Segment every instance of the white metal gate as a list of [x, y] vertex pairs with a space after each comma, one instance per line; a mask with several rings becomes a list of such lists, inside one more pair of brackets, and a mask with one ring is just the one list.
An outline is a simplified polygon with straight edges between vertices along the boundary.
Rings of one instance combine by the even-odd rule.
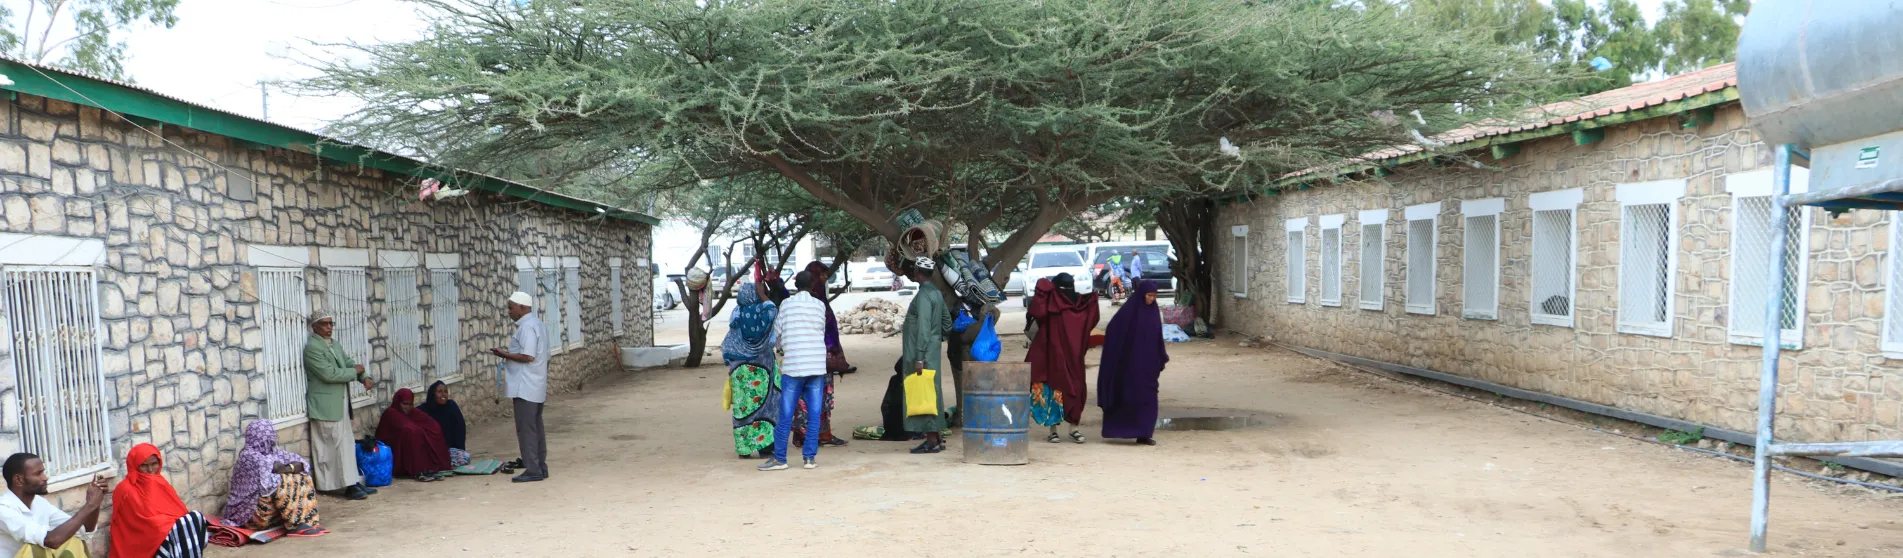
[[431, 328], [433, 339], [433, 363], [436, 379], [451, 382], [461, 379], [460, 316], [460, 296], [457, 269], [438, 269], [431, 272], [432, 301], [431, 306]]
[[422, 361], [423, 357], [421, 333], [422, 317], [420, 309], [420, 295], [417, 270], [413, 268], [384, 268], [384, 277], [390, 324], [388, 336], [394, 389], [419, 389], [423, 387]]
[[[369, 313], [369, 285], [366, 271], [362, 268], [327, 268], [328, 285], [327, 305], [334, 322], [333, 338], [353, 360], [368, 367], [371, 354], [368, 325]], [[352, 406], [365, 406], [373, 401], [372, 394], [358, 383], [352, 382], [350, 386]]]
[[260, 366], [265, 382], [267, 418], [282, 422], [304, 417], [307, 411], [306, 394], [307, 381], [303, 365], [303, 350], [309, 335], [307, 319], [309, 312], [303, 269], [259, 269], [258, 274], [258, 319], [262, 334], [262, 352], [260, 356]]
[[14, 267], [4, 270], [4, 297], [14, 361], [24, 451], [40, 455], [53, 482], [86, 474], [113, 462], [104, 393], [104, 380], [100, 364], [101, 335], [97, 309], [96, 273], [91, 269]]

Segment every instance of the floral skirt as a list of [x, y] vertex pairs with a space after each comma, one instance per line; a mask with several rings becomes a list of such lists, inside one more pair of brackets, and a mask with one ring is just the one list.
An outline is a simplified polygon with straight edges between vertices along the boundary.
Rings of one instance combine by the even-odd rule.
[[471, 460], [471, 454], [463, 449], [453, 448], [449, 448], [450, 460], [450, 464], [452, 468], [465, 466], [469, 464]]
[[1042, 383], [1033, 383], [1031, 390], [1031, 397], [1030, 412], [1034, 421], [1038, 424], [1044, 426], [1054, 426], [1063, 421], [1065, 413], [1062, 404], [1062, 394], [1053, 389], [1050, 385]]
[[319, 519], [315, 489], [311, 476], [307, 474], [280, 474], [279, 488], [273, 493], [259, 498], [252, 518], [243, 528], [253, 530], [265, 530], [281, 525], [288, 527], [295, 525], [313, 526], [318, 524]]
[[753, 364], [743, 364], [731, 368], [728, 381], [732, 396], [730, 406], [732, 417], [733, 437], [736, 454], [745, 457], [774, 446], [781, 392], [779, 375], [766, 368]]
[[[825, 381], [822, 420], [822, 429], [820, 440], [824, 442], [834, 438], [831, 428], [831, 420], [834, 409], [835, 376], [828, 374]], [[798, 400], [792, 426], [792, 436], [794, 442], [803, 442], [806, 428], [808, 412], [804, 399]]]

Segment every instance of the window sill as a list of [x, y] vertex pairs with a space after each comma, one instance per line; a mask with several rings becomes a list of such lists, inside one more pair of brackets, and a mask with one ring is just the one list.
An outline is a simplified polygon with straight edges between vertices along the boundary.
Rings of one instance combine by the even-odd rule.
[[449, 385], [453, 385], [464, 381], [464, 376], [460, 374], [439, 378], [438, 381], [440, 381]]
[[375, 401], [375, 398], [370, 396], [366, 396], [360, 399], [351, 399], [351, 409], [358, 409], [368, 407], [374, 405]]
[[1498, 320], [1497, 313], [1467, 312], [1462, 314], [1463, 319], [1475, 320], [1496, 321]]
[[1430, 308], [1408, 307], [1405, 312], [1409, 314], [1428, 316], [1432, 316], [1436, 314], [1434, 310]]
[[308, 415], [303, 413], [297, 414], [299, 415], [273, 420], [274, 429], [281, 430], [302, 425], [308, 423]]
[[1232, 297], [1239, 299], [1244, 299], [1248, 298], [1247, 293], [1237, 292], [1231, 292]]
[[1338, 308], [1342, 306], [1342, 304], [1339, 300], [1333, 301], [1327, 301], [1325, 300], [1321, 302], [1321, 306], [1328, 307], [1334, 307]]
[[1574, 320], [1570, 317], [1559, 317], [1551, 316], [1533, 315], [1530, 320], [1533, 325], [1542, 325], [1569, 328], [1574, 328]]
[[1670, 326], [1648, 325], [1619, 324], [1618, 329], [1619, 333], [1665, 338], [1670, 338], [1673, 336]]
[[1377, 305], [1367, 305], [1365, 304], [1358, 307], [1362, 310], [1373, 311], [1383, 311], [1384, 309], [1383, 305], [1375, 304]]
[[1287, 299], [1288, 304], [1295, 304], [1299, 305], [1301, 304], [1305, 304], [1305, 299], [1297, 299], [1291, 298], [1293, 299]]
[[[1729, 340], [1731, 344], [1753, 347], [1760, 347], [1764, 344], [1762, 337], [1735, 334], [1731, 334]], [[1782, 337], [1779, 344], [1781, 350], [1803, 350], [1803, 345], [1801, 339], [1793, 340], [1794, 336], [1787, 332]]]
[[54, 494], [65, 490], [84, 486], [92, 481], [95, 474], [102, 473], [108, 473], [111, 478], [118, 478], [118, 474], [113, 464], [108, 462], [81, 469], [50, 480], [46, 490], [48, 494]]

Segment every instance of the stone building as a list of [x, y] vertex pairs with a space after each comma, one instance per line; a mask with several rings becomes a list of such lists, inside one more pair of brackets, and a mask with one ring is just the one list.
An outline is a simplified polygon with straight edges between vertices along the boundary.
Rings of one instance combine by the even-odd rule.
[[[1329, 170], [1305, 173], [1276, 193], [1231, 200], [1220, 209], [1217, 246], [1218, 320], [1235, 331], [1265, 335], [1306, 350], [1431, 371], [1656, 416], [1745, 432], [1753, 432], [1769, 268], [1772, 147], [1759, 142], [1738, 104], [1734, 69], [1725, 65], [1551, 106], [1531, 122], [1462, 128], [1439, 137], [1448, 145], [1430, 154], [1412, 146], [1380, 152]], [[1903, 293], [1891, 287], [1900, 273], [1889, 254], [1897, 240], [1891, 213], [1872, 211], [1830, 212], [1810, 207], [1793, 213], [1784, 298], [1785, 373], [1781, 377], [1778, 434], [1794, 440], [1841, 441], [1902, 438], [1903, 372]], [[1797, 169], [1792, 192], [1804, 191], [1805, 173]]]
[[[552, 393], [619, 369], [616, 347], [651, 345], [650, 217], [504, 180], [448, 169], [181, 101], [128, 85], [1, 60], [9, 99], [0, 104], [0, 329], [0, 453], [30, 451], [44, 457], [54, 478], [54, 498], [70, 510], [83, 498], [83, 482], [96, 472], [118, 475], [129, 446], [149, 441], [165, 451], [167, 475], [191, 508], [220, 511], [245, 422], [274, 419], [284, 447], [307, 455], [301, 354], [309, 316], [318, 311], [336, 315], [337, 338], [376, 380], [353, 404], [357, 435], [369, 434], [394, 391], [446, 380], [471, 420], [506, 414], [489, 348], [505, 345], [511, 326], [502, 303], [513, 290], [533, 292], [559, 350], [550, 363]], [[469, 194], [419, 202], [424, 177]]]

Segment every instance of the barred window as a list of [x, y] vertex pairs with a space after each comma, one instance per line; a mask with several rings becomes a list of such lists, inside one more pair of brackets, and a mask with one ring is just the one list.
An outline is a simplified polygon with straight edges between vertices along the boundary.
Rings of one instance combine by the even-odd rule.
[[613, 334], [617, 337], [624, 335], [623, 284], [622, 259], [617, 257], [610, 260], [610, 275], [611, 321]]
[[303, 350], [310, 334], [308, 321], [309, 307], [304, 270], [300, 268], [264, 268], [257, 271], [258, 306], [257, 315], [261, 330], [262, 346], [259, 365], [264, 378], [266, 417], [282, 424], [306, 418], [307, 382], [303, 364]]
[[1249, 270], [1253, 264], [1250, 260], [1248, 225], [1237, 225], [1231, 227], [1231, 233], [1233, 244], [1231, 248], [1231, 275], [1229, 289], [1233, 296], [1246, 299], [1248, 292]]
[[1439, 203], [1433, 203], [1407, 207], [1406, 254], [1406, 312], [1417, 314], [1432, 315], [1436, 313], [1436, 285], [1437, 249], [1436, 237]]
[[423, 357], [421, 332], [422, 318], [420, 303], [419, 277], [416, 268], [412, 267], [383, 269], [385, 293], [389, 322], [388, 341], [389, 357], [393, 371], [392, 380], [396, 389], [406, 388], [416, 390], [425, 386], [422, 368]]
[[[334, 322], [332, 338], [352, 360], [368, 368], [372, 354], [368, 327], [369, 313], [369, 286], [366, 269], [358, 267], [348, 268], [327, 268], [327, 305]], [[350, 388], [352, 407], [363, 407], [374, 403], [374, 396], [359, 383], [351, 381]]]
[[461, 301], [460, 297], [459, 270], [454, 268], [431, 269], [431, 297], [430, 314], [433, 351], [432, 365], [436, 379], [449, 383], [462, 380], [460, 335]]
[[548, 265], [537, 269], [541, 292], [540, 311], [547, 337], [547, 344], [551, 355], [562, 353], [566, 346], [563, 341], [563, 334], [565, 327], [563, 320], [563, 311], [560, 294], [562, 290], [560, 271], [555, 265], [554, 258], [543, 258]]
[[[1726, 177], [1726, 189], [1733, 197], [1732, 262], [1729, 333], [1732, 343], [1762, 346], [1771, 263], [1770, 250], [1774, 212], [1780, 209], [1772, 199], [1771, 170], [1732, 174]], [[1778, 290], [1781, 298], [1780, 323], [1780, 346], [1792, 349], [1802, 349], [1805, 303], [1803, 289], [1808, 273], [1809, 228], [1806, 210], [1794, 208], [1781, 208], [1786, 214], [1786, 243], [1783, 255], [1785, 265]], [[1792, 170], [1790, 193], [1807, 192], [1808, 170], [1795, 166]]]
[[1339, 215], [1321, 217], [1322, 230], [1320, 256], [1321, 305], [1339, 307], [1342, 303], [1342, 228], [1345, 216]]
[[6, 324], [11, 341], [22, 450], [40, 455], [52, 483], [111, 468], [113, 454], [105, 396], [105, 379], [100, 354], [103, 335], [99, 324], [96, 272], [90, 268], [18, 266], [5, 268], [2, 278]]
[[1903, 242], [1903, 212], [1897, 211], [1888, 212], [1891, 224], [1889, 244], [1889, 266], [1886, 285], [1882, 350], [1889, 358], [1903, 358]]
[[1683, 195], [1683, 180], [1639, 184], [1618, 185], [1621, 205], [1619, 328], [1621, 332], [1668, 337], [1672, 335], [1675, 306], [1674, 285], [1676, 271], [1677, 199]]
[[579, 258], [570, 257], [563, 259], [564, 277], [564, 289], [562, 298], [565, 305], [567, 337], [568, 347], [577, 349], [584, 346], [580, 289]]
[[1305, 231], [1307, 224], [1307, 218], [1290, 219], [1286, 224], [1287, 290], [1287, 301], [1291, 303], [1305, 303], [1305, 280], [1306, 276], [1305, 259]]
[[1358, 276], [1359, 288], [1359, 305], [1363, 310], [1384, 310], [1385, 268], [1385, 229], [1388, 216], [1387, 210], [1370, 210], [1360, 213], [1361, 232], [1359, 240], [1360, 252]]
[[1463, 318], [1493, 320], [1498, 318], [1498, 303], [1500, 268], [1500, 232], [1499, 217], [1504, 211], [1504, 200], [1500, 198], [1471, 200], [1462, 203], [1463, 219], [1462, 302]]

